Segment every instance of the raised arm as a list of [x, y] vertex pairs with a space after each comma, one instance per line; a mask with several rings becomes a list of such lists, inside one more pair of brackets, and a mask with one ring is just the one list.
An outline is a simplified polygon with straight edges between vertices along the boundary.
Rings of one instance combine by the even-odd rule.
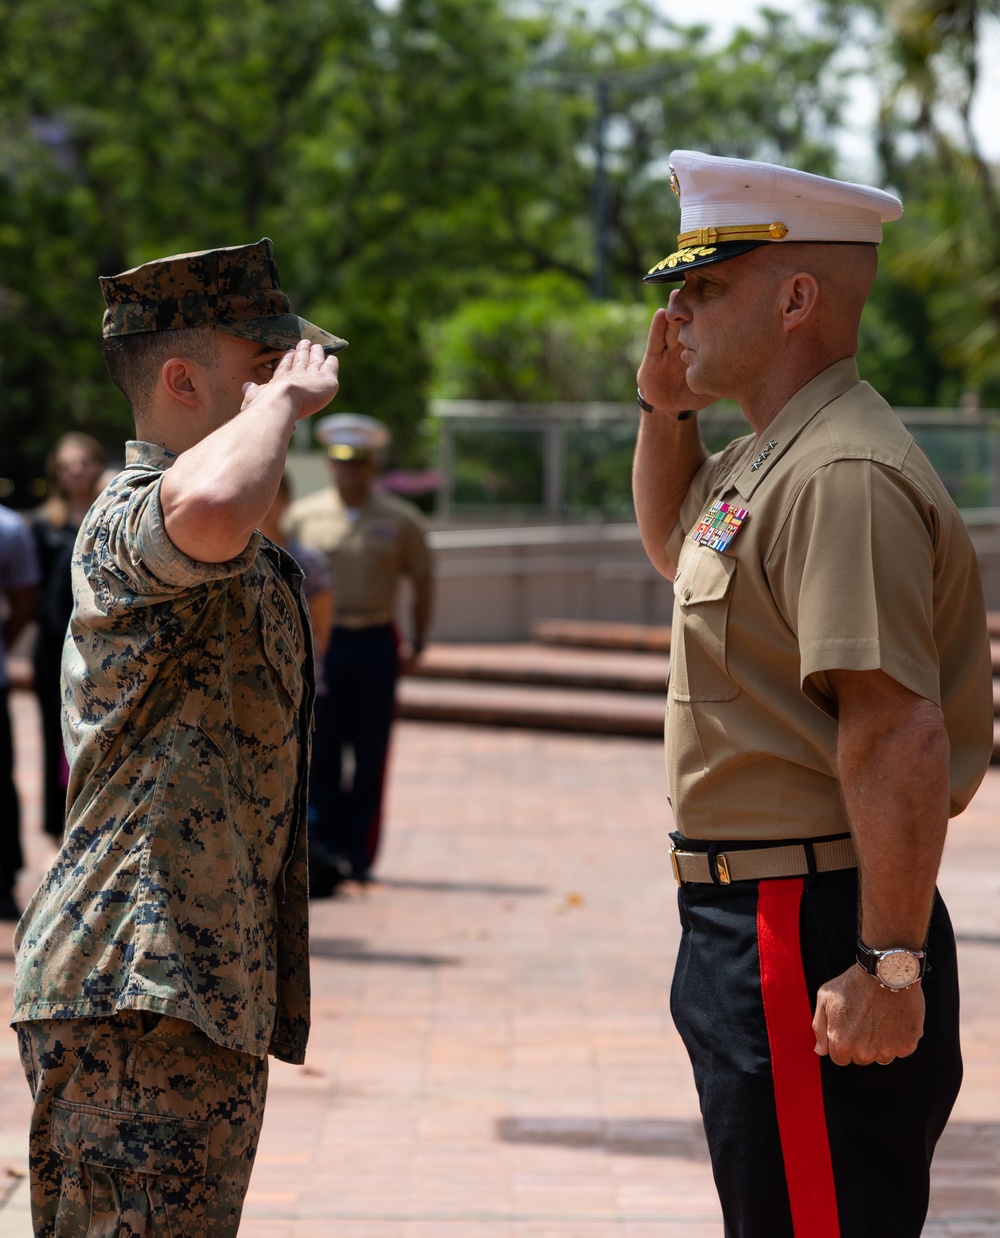
[[712, 397], [696, 395], [689, 389], [677, 339], [678, 326], [671, 322], [667, 310], [662, 308], [656, 311], [652, 320], [645, 354], [637, 374], [639, 390], [645, 401], [653, 406], [653, 411], [641, 414], [633, 467], [633, 496], [641, 538], [647, 554], [654, 567], [669, 579], [673, 579], [676, 567], [667, 554], [667, 543], [677, 522], [681, 505], [692, 479], [707, 455], [695, 417], [678, 419], [678, 413], [695, 411], [712, 402]]
[[166, 532], [176, 547], [191, 558], [208, 563], [226, 562], [240, 554], [272, 505], [285, 465], [287, 450], [296, 421], [326, 407], [338, 390], [338, 359], [324, 354], [322, 346], [303, 341], [281, 358], [270, 381], [264, 384], [247, 383], [240, 413], [181, 454], [162, 479], [161, 502]]

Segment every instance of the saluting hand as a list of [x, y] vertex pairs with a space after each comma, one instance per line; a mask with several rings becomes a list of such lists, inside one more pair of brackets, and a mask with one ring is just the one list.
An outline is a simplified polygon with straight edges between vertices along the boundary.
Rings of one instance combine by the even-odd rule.
[[335, 396], [339, 387], [339, 359], [334, 355], [327, 355], [322, 345], [302, 339], [293, 350], [287, 351], [278, 363], [269, 382], [262, 385], [251, 382], [244, 385], [241, 412], [245, 410], [266, 391], [269, 398], [287, 395], [296, 407], [296, 420], [310, 416], [324, 408]]
[[[674, 413], [682, 411], [701, 409], [712, 403], [715, 397], [693, 393], [687, 383], [687, 367], [681, 359], [681, 349], [678, 339], [680, 322], [672, 320], [666, 308], [656, 309], [651, 323], [646, 350], [637, 374], [638, 386], [645, 400], [653, 405], [655, 409]], [[676, 289], [670, 296], [669, 305], [677, 294]]]
[[876, 980], [853, 965], [847, 971], [823, 985], [819, 990], [813, 1028], [817, 1042], [814, 1050], [821, 1055], [828, 1055], [836, 1065], [880, 1063], [886, 1065], [896, 1058], [910, 1056], [915, 1050], [923, 1032], [925, 1001], [921, 984], [917, 983], [897, 992], [881, 987]]

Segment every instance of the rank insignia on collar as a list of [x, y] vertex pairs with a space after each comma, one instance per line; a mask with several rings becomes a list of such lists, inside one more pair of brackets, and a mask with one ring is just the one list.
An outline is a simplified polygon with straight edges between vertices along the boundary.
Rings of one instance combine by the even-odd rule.
[[749, 514], [748, 510], [717, 500], [702, 517], [693, 535], [693, 541], [711, 549], [721, 552], [727, 549], [744, 523]]
[[751, 471], [757, 471], [762, 465], [777, 445], [777, 440], [771, 440], [765, 446], [758, 456], [755, 462], [751, 467]]

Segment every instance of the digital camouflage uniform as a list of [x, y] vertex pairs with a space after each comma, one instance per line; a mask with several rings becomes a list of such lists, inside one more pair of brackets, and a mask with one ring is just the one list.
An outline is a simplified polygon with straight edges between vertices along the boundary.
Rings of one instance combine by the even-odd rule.
[[[175, 457], [161, 446], [134, 441], [127, 446], [126, 465], [93, 505], [78, 535], [73, 564], [74, 610], [63, 655], [64, 731], [70, 767], [66, 839], [18, 927], [14, 1015], [24, 1068], [35, 1099], [31, 1140], [32, 1212], [37, 1235], [121, 1234], [125, 1237], [235, 1235], [261, 1126], [269, 1055], [302, 1063], [309, 1026], [306, 805], [309, 734], [313, 701], [311, 652], [300, 570], [292, 557], [255, 532], [241, 556], [220, 565], [190, 559], [172, 544], [163, 525], [159, 483]], [[242, 301], [234, 251], [163, 261], [152, 283], [132, 272], [116, 279], [132, 286], [132, 303], [116, 304], [120, 286], [111, 281], [104, 335], [169, 327], [203, 324], [204, 298], [211, 299], [228, 331], [227, 313], [251, 309], [258, 271], [274, 316], [283, 308], [268, 242], [243, 248], [249, 294]], [[314, 327], [289, 314], [260, 320], [292, 343]], [[154, 304], [141, 316], [141, 298], [167, 286], [179, 309]]]

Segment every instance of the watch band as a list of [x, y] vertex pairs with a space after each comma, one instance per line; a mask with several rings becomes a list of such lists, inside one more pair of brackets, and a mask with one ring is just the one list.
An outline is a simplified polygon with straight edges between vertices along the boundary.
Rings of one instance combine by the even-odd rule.
[[[641, 390], [637, 388], [636, 401], [640, 408], [647, 413], [653, 413], [655, 406], [647, 401], [643, 396]], [[681, 421], [689, 419], [696, 415], [696, 410], [686, 410], [676, 414], [676, 420]]]
[[882, 987], [897, 993], [922, 979], [927, 969], [926, 949], [916, 951], [903, 947], [892, 947], [880, 950], [872, 949], [858, 939], [856, 943], [856, 961], [861, 968], [876, 979]]

